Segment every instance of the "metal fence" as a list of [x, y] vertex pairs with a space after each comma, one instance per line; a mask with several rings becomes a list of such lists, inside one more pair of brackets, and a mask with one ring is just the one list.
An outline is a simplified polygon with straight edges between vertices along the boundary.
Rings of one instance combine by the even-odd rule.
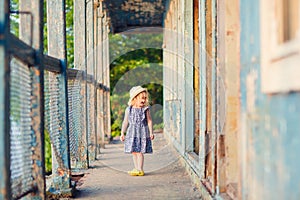
[[16, 58], [12, 58], [10, 62], [11, 74], [10, 106], [10, 116], [9, 116], [11, 124], [10, 125], [10, 162], [11, 184], [12, 197], [17, 198], [21, 196], [21, 194], [25, 194], [35, 189], [33, 177], [31, 172], [32, 170], [32, 157], [33, 155], [31, 149], [34, 145], [34, 140], [32, 132], [31, 113], [31, 93], [32, 89], [31, 84], [31, 73], [30, 68]]
[[[53, 195], [72, 195], [73, 189], [71, 178], [73, 172], [88, 168], [90, 163], [95, 160], [100, 150], [100, 144], [104, 138], [104, 134], [109, 132], [108, 124], [110, 120], [109, 112], [103, 113], [109, 109], [104, 107], [108, 105], [109, 97], [108, 80], [96, 74], [87, 74], [87, 66], [81, 66], [82, 70], [66, 69], [65, 58], [43, 55], [42, 25], [43, 1], [33, 0], [30, 5], [23, 1], [21, 8], [29, 9], [25, 14], [31, 16], [26, 19], [20, 16], [20, 37], [10, 33], [9, 15], [10, 11], [9, 1], [0, 0], [0, 114], [0, 169], [2, 173], [0, 180], [0, 199], [46, 199], [48, 194]], [[52, 157], [52, 176], [45, 177], [45, 134], [49, 134], [51, 143]], [[101, 37], [97, 36], [93, 45], [98, 46], [107, 35], [107, 23], [102, 23], [103, 19], [102, 13], [96, 10], [100, 9], [99, 2], [90, 11], [95, 14], [102, 14], [93, 23], [102, 24], [106, 28], [98, 27], [101, 31]], [[101, 60], [109, 59], [95, 56], [98, 62], [93, 62], [91, 68], [101, 68], [101, 73], [110, 71], [103, 67], [108, 65]], [[54, 5], [55, 3], [63, 5], [63, 1], [56, 1], [50, 9], [57, 11]], [[29, 20], [32, 28], [27, 31], [26, 26]], [[82, 26], [80, 31], [85, 31], [88, 27]], [[61, 7], [60, 13], [65, 13], [64, 7]], [[49, 46], [55, 44], [48, 41]], [[96, 66], [100, 61], [104, 64]], [[100, 31], [90, 31], [96, 34]], [[108, 51], [106, 48], [100, 51]], [[62, 48], [63, 53], [67, 50]], [[19, 14], [22, 12], [13, 12]]]

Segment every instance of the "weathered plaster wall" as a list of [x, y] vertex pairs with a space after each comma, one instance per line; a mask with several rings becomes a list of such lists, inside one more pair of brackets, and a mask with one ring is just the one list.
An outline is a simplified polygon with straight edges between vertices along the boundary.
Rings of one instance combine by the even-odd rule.
[[199, 69], [195, 69], [194, 62], [194, 46], [199, 45], [195, 43], [193, 36], [193, 24], [195, 23], [193, 20], [193, 1], [171, 0], [166, 3], [167, 4], [164, 22], [164, 75], [164, 107], [165, 133], [172, 142], [174, 146], [182, 155], [189, 164], [192, 169], [199, 175], [200, 173], [199, 156], [194, 151], [194, 130], [195, 124], [194, 117], [195, 113], [194, 104], [194, 72], [199, 73]]
[[[241, 14], [241, 109], [242, 125], [241, 129], [242, 139], [242, 144], [240, 148], [242, 152], [241, 157], [242, 177], [241, 181], [242, 185], [242, 199], [299, 199], [300, 195], [300, 174], [298, 171], [300, 167], [300, 159], [297, 158], [300, 150], [300, 106], [299, 102], [300, 98], [300, 93], [298, 92], [267, 95], [261, 92], [260, 37], [260, 27], [259, 0], [249, 1], [245, 0], [241, 0], [240, 4]], [[299, 70], [294, 73], [300, 73]]]
[[164, 42], [163, 46], [164, 50], [163, 54], [164, 60], [164, 106], [165, 133], [171, 138], [176, 148], [184, 155], [185, 151], [192, 148], [193, 110], [193, 87], [192, 83], [193, 79], [193, 55], [192, 51], [193, 47], [193, 39], [191, 35], [192, 29], [192, 22], [188, 23], [185, 23], [186, 20], [191, 21], [192, 17], [192, 9], [184, 10], [193, 4], [178, 0], [167, 1], [167, 10], [164, 21]]
[[217, 55], [218, 65], [217, 69], [219, 82], [218, 85], [218, 96], [217, 94], [219, 110], [218, 117], [218, 156], [218, 184], [220, 193], [226, 193], [231, 196], [231, 198], [237, 197], [238, 183], [238, 158], [239, 130], [240, 94], [240, 58], [239, 60], [240, 52], [240, 25], [239, 0], [225, 0], [227, 1], [218, 2], [217, 20], [218, 24], [218, 39], [217, 47], [218, 51]]
[[[164, 27], [172, 31], [165, 31], [164, 54], [164, 63], [165, 109], [165, 127], [174, 145], [183, 156], [189, 169], [198, 176], [198, 180], [203, 180], [209, 169], [216, 170], [211, 174], [215, 180], [212, 186], [213, 192], [228, 193], [233, 192], [229, 196], [241, 199], [297, 199], [300, 195], [300, 173], [296, 173], [300, 166], [300, 162], [297, 158], [300, 142], [300, 103], [300, 93], [296, 92], [267, 95], [261, 91], [261, 61], [259, 0], [250, 1], [244, 0], [227, 0], [223, 2], [218, 2], [216, 13], [213, 7], [209, 7], [205, 10], [206, 1], [200, 1], [199, 23], [200, 29], [199, 35], [201, 48], [208, 49], [207, 53], [208, 57], [200, 55], [200, 118], [200, 150], [198, 158], [190, 145], [193, 138], [193, 113], [190, 108], [194, 109], [193, 94], [187, 89], [194, 84], [190, 81], [193, 76], [193, 66], [188, 65], [187, 61], [193, 62], [193, 52], [187, 39], [192, 37], [193, 24], [186, 23], [190, 19], [192, 6], [186, 2], [169, 0], [165, 18]], [[211, 155], [214, 161], [210, 163], [209, 168], [205, 164], [206, 154], [202, 151], [205, 132], [212, 127], [213, 133], [218, 135], [215, 155]], [[217, 85], [210, 86], [218, 91], [217, 96], [208, 101], [205, 81], [213, 81], [217, 79]], [[214, 28], [212, 18], [206, 14], [213, 16], [217, 13], [217, 34], [209, 32]], [[211, 33], [213, 37], [209, 41], [209, 37]], [[214, 61], [218, 66], [214, 69]], [[218, 77], [211, 77], [216, 73]], [[183, 35], [178, 34], [180, 29]], [[217, 55], [216, 60], [213, 55]], [[226, 197], [221, 195], [217, 197]]]

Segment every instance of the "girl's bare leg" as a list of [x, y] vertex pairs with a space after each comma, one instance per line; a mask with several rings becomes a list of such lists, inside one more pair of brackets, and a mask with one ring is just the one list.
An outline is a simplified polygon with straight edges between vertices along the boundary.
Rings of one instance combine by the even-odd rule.
[[137, 169], [141, 171], [143, 171], [144, 161], [144, 154], [142, 153], [137, 153], [137, 163], [138, 167], [137, 165], [138, 168]]
[[133, 152], [132, 154], [133, 158], [134, 168], [137, 169], [138, 169], [138, 157], [136, 152]]

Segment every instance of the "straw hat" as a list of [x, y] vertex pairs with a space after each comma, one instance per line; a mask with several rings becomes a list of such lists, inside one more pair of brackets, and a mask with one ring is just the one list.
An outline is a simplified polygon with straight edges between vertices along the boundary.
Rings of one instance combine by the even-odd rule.
[[128, 102], [128, 105], [131, 105], [131, 101], [135, 98], [133, 97], [136, 97], [139, 93], [144, 92], [148, 90], [145, 88], [140, 87], [142, 86], [134, 86], [136, 87], [132, 87], [130, 90], [130, 98]]

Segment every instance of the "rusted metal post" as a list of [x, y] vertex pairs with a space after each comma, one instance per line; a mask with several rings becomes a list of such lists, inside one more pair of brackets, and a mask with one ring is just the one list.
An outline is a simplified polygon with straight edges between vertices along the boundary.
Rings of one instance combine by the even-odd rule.
[[0, 83], [0, 143], [0, 169], [1, 173], [0, 180], [0, 199], [8, 199], [11, 197], [10, 166], [10, 143], [9, 138], [10, 134], [9, 110], [10, 106], [9, 95], [9, 64], [7, 48], [7, 41], [9, 30], [9, 1], [4, 0], [0, 0]]
[[108, 139], [110, 139], [110, 138], [107, 131], [107, 103], [106, 99], [107, 97], [106, 93], [107, 94], [105, 90], [106, 83], [105, 79], [106, 79], [105, 73], [106, 75], [106, 63], [107, 53], [105, 49], [107, 40], [106, 33], [106, 29], [105, 25], [107, 17], [107, 13], [108, 12], [104, 11], [104, 15], [102, 23], [102, 65], [103, 69], [102, 74], [102, 82], [104, 87], [103, 88], [103, 123], [104, 135], [107, 136]]
[[[103, 43], [104, 45], [103, 36], [103, 20], [104, 14], [102, 8], [102, 1], [100, 1], [100, 7], [98, 11], [98, 19], [99, 17], [98, 24], [98, 37], [99, 43], [97, 47], [98, 54], [97, 55], [99, 62], [97, 68], [98, 66], [98, 71], [97, 80], [99, 84], [102, 84], [99, 86], [104, 86], [102, 85], [103, 81], [103, 68], [104, 64], [103, 63]], [[99, 105], [98, 109], [99, 115], [99, 125], [100, 129], [98, 130], [99, 134], [99, 137], [101, 138], [101, 142], [103, 149], [104, 147], [104, 140], [105, 136], [104, 125], [104, 114], [103, 99], [104, 94], [103, 87], [100, 88], [99, 101]]]
[[59, 0], [55, 1], [47, 1], [47, 9], [48, 43], [48, 54], [61, 60], [62, 73], [58, 75], [59, 81], [59, 88], [60, 92], [59, 99], [59, 119], [62, 119], [60, 126], [61, 130], [60, 139], [60, 149], [52, 149], [52, 152], [56, 151], [60, 157], [56, 157], [57, 154], [52, 153], [53, 160], [52, 167], [52, 185], [49, 190], [53, 192], [53, 188], [56, 194], [67, 196], [72, 196], [71, 175], [69, 141], [68, 116], [68, 102], [67, 104], [68, 96], [67, 88], [66, 71], [67, 66], [66, 53], [66, 33], [65, 10], [65, 0]]
[[86, 109], [86, 64], [87, 66], [86, 59], [86, 54], [87, 56], [86, 49], [86, 1], [80, 0], [74, 0], [74, 64], [75, 68], [84, 71], [84, 78], [81, 82], [81, 90], [80, 92], [82, 100], [82, 108], [81, 125], [82, 133], [76, 133], [80, 139], [79, 141], [78, 148], [80, 149], [78, 158], [77, 158], [76, 162], [72, 168], [79, 169], [84, 169], [88, 168], [87, 132]]
[[95, 96], [94, 85], [95, 87], [94, 80], [95, 75], [94, 50], [94, 1], [88, 1], [86, 4], [86, 29], [87, 39], [86, 43], [87, 59], [87, 74], [92, 77], [92, 80], [88, 82], [87, 93], [88, 96], [87, 101], [87, 112], [88, 138], [87, 136], [88, 144], [88, 154], [89, 162], [95, 160], [95, 128], [94, 130], [95, 122], [94, 117], [95, 109], [94, 104]]
[[101, 128], [100, 123], [100, 104], [101, 106], [100, 97], [99, 77], [99, 76], [101, 68], [100, 69], [101, 59], [99, 55], [100, 50], [99, 47], [101, 43], [100, 33], [99, 28], [100, 30], [100, 24], [101, 18], [99, 18], [100, 12], [100, 6], [101, 2], [97, 0], [96, 0], [95, 5], [97, 2], [97, 6], [95, 6], [94, 17], [95, 23], [94, 21], [95, 30], [94, 35], [95, 33], [95, 72], [96, 92], [96, 138], [97, 145], [96, 149], [96, 153], [95, 157], [97, 158], [97, 153], [100, 153], [100, 143], [101, 145], [100, 136], [100, 132]]
[[107, 94], [106, 100], [107, 102], [106, 112], [107, 122], [107, 132], [109, 136], [110, 139], [112, 139], [111, 132], [111, 127], [110, 102], [110, 72], [109, 47], [109, 25], [108, 21], [106, 21], [107, 25], [106, 23], [105, 30], [106, 30], [105, 34], [106, 40], [105, 39], [105, 44], [104, 48], [106, 52], [106, 56], [105, 61], [106, 59], [106, 65], [104, 66], [105, 72], [104, 77], [105, 75], [105, 85], [107, 88], [106, 94]]
[[94, 20], [93, 13], [94, 2], [92, 1], [86, 1], [86, 39], [86, 44], [87, 58], [86, 56], [87, 62], [87, 74], [90, 75], [94, 75], [94, 61], [93, 63], [94, 54], [93, 56], [94, 50], [94, 44], [93, 46], [94, 40], [94, 29], [93, 24]]
[[[32, 46], [36, 51], [36, 63], [37, 65], [30, 68], [32, 76], [32, 111], [31, 109], [32, 128], [34, 135], [32, 152], [33, 162], [33, 170], [32, 174], [34, 179], [36, 183], [37, 191], [31, 194], [31, 198], [40, 198], [45, 199], [45, 178], [44, 155], [44, 88], [44, 71], [43, 64], [41, 59], [43, 52], [43, 0], [38, 0], [26, 1], [23, 0], [19, 1], [20, 5], [20, 11], [31, 11], [32, 19], [30, 16], [22, 15], [20, 17], [20, 38], [29, 45], [32, 41]], [[32, 34], [28, 27], [30, 27], [30, 23], [33, 23], [33, 30]], [[30, 21], [33, 19], [33, 22]]]
[[98, 147], [98, 116], [98, 83], [97, 79], [98, 69], [98, 61], [97, 54], [98, 36], [98, 10], [100, 3], [98, 0], [94, 0], [94, 6], [93, 17], [94, 21], [93, 26], [94, 42], [93, 47], [94, 45], [94, 92], [95, 96], [94, 109], [94, 118], [95, 142], [95, 159], [97, 159]]

